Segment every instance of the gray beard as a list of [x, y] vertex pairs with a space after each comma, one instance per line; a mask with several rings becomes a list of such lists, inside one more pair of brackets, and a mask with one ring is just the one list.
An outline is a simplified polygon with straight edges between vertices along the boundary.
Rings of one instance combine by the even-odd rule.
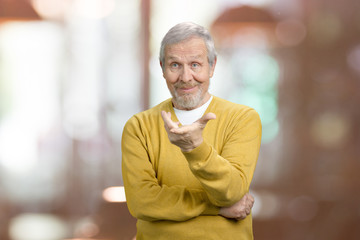
[[184, 109], [189, 110], [193, 109], [200, 105], [200, 104], [203, 99], [203, 95], [202, 97], [203, 92], [201, 88], [199, 88], [199, 90], [195, 95], [189, 94], [182, 95], [178, 95], [177, 91], [174, 91], [174, 93], [172, 93], [174, 103], [175, 103], [177, 107]]

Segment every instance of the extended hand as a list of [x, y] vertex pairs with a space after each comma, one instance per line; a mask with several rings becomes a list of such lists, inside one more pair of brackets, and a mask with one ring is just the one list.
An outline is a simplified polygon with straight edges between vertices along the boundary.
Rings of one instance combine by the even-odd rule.
[[186, 125], [179, 127], [179, 123], [171, 121], [171, 113], [169, 112], [162, 111], [161, 114], [165, 124], [164, 125], [169, 137], [170, 142], [177, 146], [181, 148], [182, 151], [187, 152], [191, 151], [198, 146], [203, 142], [202, 132], [206, 125], [208, 121], [216, 118], [216, 115], [213, 113], [208, 113], [204, 115], [197, 121], [190, 125]]
[[254, 199], [252, 195], [248, 193], [244, 195], [242, 199], [233, 205], [229, 207], [224, 207], [220, 209], [219, 214], [227, 218], [231, 218], [233, 219], [240, 220], [246, 218], [246, 216], [250, 214], [252, 208], [254, 203]]

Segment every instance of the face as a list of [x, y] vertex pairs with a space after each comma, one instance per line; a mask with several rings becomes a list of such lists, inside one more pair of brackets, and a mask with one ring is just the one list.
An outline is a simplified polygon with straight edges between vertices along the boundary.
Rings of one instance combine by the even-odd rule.
[[209, 85], [209, 81], [213, 74], [216, 62], [215, 59], [213, 66], [208, 65], [207, 50], [204, 40], [194, 37], [176, 44], [165, 46], [165, 55], [164, 62], [160, 63], [163, 69], [163, 75], [166, 81], [168, 87], [173, 98], [173, 103], [176, 108], [183, 110], [189, 110], [197, 108], [204, 104], [211, 97], [208, 91]]

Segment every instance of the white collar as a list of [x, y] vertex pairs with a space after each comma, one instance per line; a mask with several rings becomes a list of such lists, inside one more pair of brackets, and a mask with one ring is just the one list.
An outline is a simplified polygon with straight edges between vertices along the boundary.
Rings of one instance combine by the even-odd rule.
[[210, 104], [213, 98], [213, 96], [211, 96], [209, 100], [206, 103], [199, 107], [192, 110], [184, 110], [176, 109], [174, 106], [174, 111], [178, 119], [182, 125], [189, 125], [201, 118]]

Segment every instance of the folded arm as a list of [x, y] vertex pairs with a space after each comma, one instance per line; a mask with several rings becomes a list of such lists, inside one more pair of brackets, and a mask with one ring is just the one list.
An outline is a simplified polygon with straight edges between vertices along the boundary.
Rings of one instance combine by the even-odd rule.
[[157, 178], [156, 173], [150, 161], [145, 140], [141, 133], [139, 125], [136, 119], [132, 119], [126, 125], [124, 129], [122, 141], [122, 170], [127, 202], [130, 211], [133, 216], [139, 219], [150, 221], [162, 220], [183, 221], [201, 215], [218, 215], [219, 208], [211, 204], [204, 190], [198, 189], [189, 189], [184, 186], [172, 186], [160, 185]]

